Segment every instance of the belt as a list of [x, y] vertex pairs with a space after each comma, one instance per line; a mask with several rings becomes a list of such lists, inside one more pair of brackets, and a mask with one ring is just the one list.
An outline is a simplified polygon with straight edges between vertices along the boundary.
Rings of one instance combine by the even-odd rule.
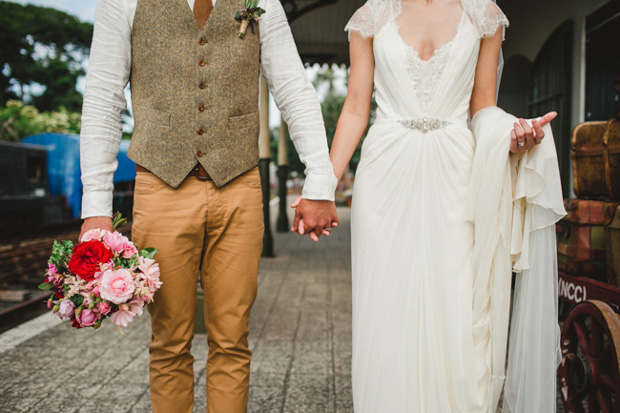
[[423, 117], [421, 118], [404, 119], [392, 118], [380, 118], [375, 120], [374, 124], [378, 125], [383, 124], [393, 125], [398, 124], [403, 127], [420, 132], [425, 133], [450, 127], [457, 127], [468, 128], [466, 119], [456, 118], [443, 118]]
[[[208, 173], [201, 164], [197, 164], [193, 169], [188, 175], [188, 177], [193, 175], [194, 176], [200, 180], [204, 181], [208, 181], [212, 180]], [[151, 171], [137, 164], [136, 165], [136, 171], [139, 172], [143, 172], [152, 173]]]

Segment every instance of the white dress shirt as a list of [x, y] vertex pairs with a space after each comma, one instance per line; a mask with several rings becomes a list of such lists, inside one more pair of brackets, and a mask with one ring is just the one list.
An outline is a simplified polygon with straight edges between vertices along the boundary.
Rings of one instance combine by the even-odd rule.
[[[81, 166], [83, 187], [82, 218], [97, 216], [112, 216], [113, 175], [117, 167], [117, 156], [122, 134], [121, 112], [128, 106], [124, 94], [124, 88], [128, 84], [131, 66], [131, 32], [138, 0], [98, 0], [94, 26], [94, 31], [84, 97], [81, 134]], [[259, 20], [262, 70], [277, 105], [282, 112], [292, 140], [306, 169], [306, 178], [302, 196], [307, 199], [334, 200], [334, 193], [337, 182], [329, 157], [325, 130], [320, 106], [314, 88], [307, 77], [283, 9], [279, 0], [260, 0], [259, 5], [267, 11]], [[193, 10], [194, 0], [187, 0], [189, 7]]]

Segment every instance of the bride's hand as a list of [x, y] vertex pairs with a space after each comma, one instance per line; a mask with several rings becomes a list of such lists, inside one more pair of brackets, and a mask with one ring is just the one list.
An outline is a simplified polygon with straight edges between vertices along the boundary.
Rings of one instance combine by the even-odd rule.
[[533, 119], [531, 122], [532, 126], [531, 126], [523, 119], [519, 119], [519, 122], [515, 122], [514, 128], [511, 132], [511, 138], [510, 151], [513, 153], [519, 153], [524, 152], [538, 144], [540, 144], [545, 135], [542, 127], [551, 121], [557, 116], [557, 112], [552, 111], [543, 116], [540, 120]]

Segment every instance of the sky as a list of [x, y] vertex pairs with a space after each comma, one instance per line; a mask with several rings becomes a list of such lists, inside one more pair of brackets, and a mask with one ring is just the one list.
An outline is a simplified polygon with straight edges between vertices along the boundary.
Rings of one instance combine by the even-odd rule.
[[70, 14], [77, 16], [81, 20], [93, 23], [94, 19], [96, 4], [96, 0], [10, 0], [13, 2], [23, 4], [33, 4], [47, 7], [51, 7], [62, 10]]

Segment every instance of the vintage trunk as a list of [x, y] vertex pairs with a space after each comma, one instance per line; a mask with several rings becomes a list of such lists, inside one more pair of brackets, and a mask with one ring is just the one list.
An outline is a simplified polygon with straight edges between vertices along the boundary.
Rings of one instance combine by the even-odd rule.
[[611, 199], [615, 201], [620, 201], [620, 119], [615, 118], [610, 120], [605, 134], [604, 141], [606, 148], [606, 177], [610, 191]]
[[572, 146], [574, 192], [581, 199], [616, 200], [620, 200], [620, 121], [614, 118], [608, 121], [585, 122], [576, 126], [573, 131]]
[[606, 212], [607, 219], [605, 220], [608, 222], [605, 228], [605, 238], [607, 262], [607, 282], [620, 287], [620, 205], [613, 206], [616, 204], [607, 207]]
[[571, 275], [588, 277], [603, 281], [607, 281], [605, 246], [605, 207], [609, 204], [602, 201], [573, 199], [565, 201], [565, 207], [568, 215], [556, 224], [558, 247], [558, 268]]

